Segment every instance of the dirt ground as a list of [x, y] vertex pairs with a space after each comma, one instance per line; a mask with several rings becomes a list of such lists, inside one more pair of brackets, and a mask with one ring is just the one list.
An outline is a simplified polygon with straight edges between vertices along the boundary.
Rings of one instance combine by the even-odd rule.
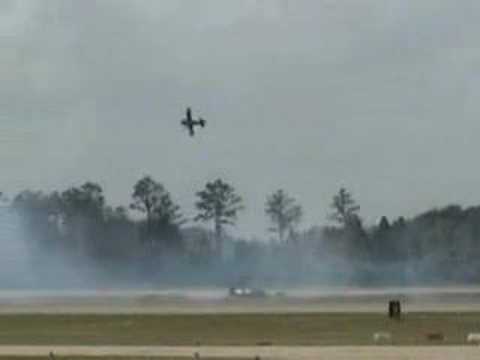
[[113, 346], [103, 347], [72, 347], [2, 346], [0, 350], [0, 356], [26, 356], [45, 355], [52, 351], [59, 356], [121, 356], [126, 357], [131, 356], [156, 357], [192, 357], [196, 351], [202, 356], [212, 358], [252, 358], [258, 355], [263, 359], [316, 360], [376, 360], [475, 360], [480, 359], [480, 347], [474, 347], [270, 347], [266, 348], [262, 347], [150, 347], [117, 347]]

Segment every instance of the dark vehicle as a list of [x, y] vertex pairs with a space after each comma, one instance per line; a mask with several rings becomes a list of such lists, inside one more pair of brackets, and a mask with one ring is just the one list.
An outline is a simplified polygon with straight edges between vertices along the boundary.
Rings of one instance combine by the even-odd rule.
[[231, 297], [255, 298], [262, 298], [267, 296], [266, 292], [264, 290], [260, 289], [254, 289], [246, 287], [232, 287], [228, 290]]

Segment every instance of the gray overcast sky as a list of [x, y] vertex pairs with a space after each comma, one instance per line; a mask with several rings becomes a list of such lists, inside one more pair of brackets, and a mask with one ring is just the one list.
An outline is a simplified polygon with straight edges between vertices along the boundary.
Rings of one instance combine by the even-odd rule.
[[[342, 184], [352, 190], [362, 207], [362, 214], [369, 223], [382, 214], [411, 216], [420, 211], [453, 202], [468, 205], [480, 202], [480, 169], [476, 161], [480, 149], [479, 92], [480, 45], [478, 40], [480, 4], [477, 0], [171, 0], [102, 1], [44, 0], [0, 0], [0, 187], [10, 195], [24, 188], [61, 189], [92, 179], [105, 187], [109, 203], [127, 204], [134, 181], [147, 173], [164, 183], [187, 214], [193, 214], [194, 192], [219, 175], [234, 184], [247, 201], [237, 229], [243, 235], [264, 234], [267, 227], [264, 211], [265, 194], [283, 186], [303, 204], [306, 214], [304, 226], [324, 223], [331, 197]], [[191, 140], [178, 124], [188, 104], [209, 121], [208, 128]]]

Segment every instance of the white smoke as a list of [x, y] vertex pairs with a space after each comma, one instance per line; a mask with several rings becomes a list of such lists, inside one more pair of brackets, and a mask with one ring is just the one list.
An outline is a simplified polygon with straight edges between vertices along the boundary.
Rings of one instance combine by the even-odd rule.
[[0, 256], [0, 281], [3, 286], [11, 287], [15, 287], [22, 284], [31, 283], [32, 279], [32, 273], [29, 262], [25, 235], [22, 230], [20, 217], [8, 207], [0, 206], [0, 245], [1, 249]]

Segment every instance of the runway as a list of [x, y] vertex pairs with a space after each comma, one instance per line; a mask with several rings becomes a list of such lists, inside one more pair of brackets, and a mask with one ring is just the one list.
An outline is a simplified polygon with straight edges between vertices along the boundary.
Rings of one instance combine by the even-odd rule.
[[216, 358], [242, 358], [251, 359], [257, 355], [264, 359], [315, 360], [376, 360], [453, 360], [475, 360], [480, 358], [480, 347], [450, 347], [446, 346], [432, 347], [394, 347], [390, 346], [372, 347], [304, 347], [300, 346], [286, 347], [153, 347], [106, 346], [0, 346], [0, 356], [37, 356], [48, 355], [51, 351], [55, 354], [61, 356], [82, 356], [165, 357], [191, 357], [198, 352], [201, 357]]
[[244, 313], [349, 313], [355, 312], [385, 313], [389, 299], [400, 299], [404, 312], [480, 312], [480, 287], [468, 288], [410, 288], [368, 289], [348, 288], [295, 290], [285, 291], [283, 296], [274, 295], [273, 290], [268, 297], [250, 299], [230, 298], [226, 289], [179, 289], [160, 291], [156, 290], [148, 291], [13, 291], [0, 291], [0, 314], [36, 313], [55, 314], [175, 314]]

